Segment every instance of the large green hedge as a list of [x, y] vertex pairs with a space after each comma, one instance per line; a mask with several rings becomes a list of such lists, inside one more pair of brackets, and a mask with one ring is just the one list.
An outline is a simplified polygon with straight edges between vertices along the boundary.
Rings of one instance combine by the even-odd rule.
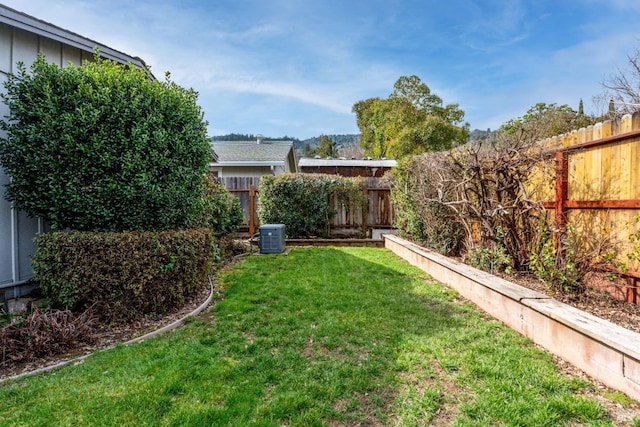
[[167, 77], [165, 81], [154, 80], [149, 71], [101, 59], [96, 55], [93, 62], [86, 62], [83, 66], [62, 68], [48, 62], [41, 55], [28, 71], [21, 63], [17, 75], [10, 75], [5, 83], [7, 93], [1, 97], [10, 109], [10, 116], [0, 121], [0, 128], [6, 131], [8, 136], [0, 140], [0, 162], [11, 179], [5, 196], [19, 209], [31, 215], [47, 219], [54, 229], [65, 229], [103, 231], [136, 230], [157, 230], [192, 227], [201, 221], [203, 206], [202, 199], [204, 174], [212, 156], [201, 109], [197, 104], [197, 92], [178, 86]]
[[33, 260], [33, 266], [40, 279], [40, 286], [44, 294], [56, 308], [72, 309], [76, 311], [91, 307], [100, 318], [109, 322], [121, 322], [134, 319], [144, 315], [164, 313], [178, 307], [195, 294], [206, 284], [206, 278], [211, 266], [212, 242], [211, 231], [203, 228], [154, 232], [55, 232], [37, 236], [37, 250]]
[[272, 223], [285, 224], [287, 233], [290, 238], [307, 237], [314, 235], [326, 235], [329, 222], [336, 213], [330, 206], [330, 197], [333, 196], [340, 203], [361, 208], [365, 206], [367, 199], [363, 196], [364, 180], [356, 178], [347, 178], [334, 175], [312, 174], [285, 174], [277, 176], [262, 176], [259, 187], [258, 208], [259, 219], [262, 224]]

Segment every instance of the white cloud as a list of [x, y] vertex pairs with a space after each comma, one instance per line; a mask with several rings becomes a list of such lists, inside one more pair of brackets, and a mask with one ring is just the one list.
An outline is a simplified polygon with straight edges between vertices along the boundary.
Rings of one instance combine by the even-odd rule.
[[199, 100], [213, 129], [266, 133], [269, 127], [274, 133], [301, 136], [317, 129], [356, 129], [351, 106], [361, 99], [389, 95], [398, 76], [416, 74], [447, 103], [459, 103], [474, 128], [498, 127], [505, 119], [518, 117], [536, 102], [576, 103], [581, 96], [585, 102], [599, 90], [599, 82], [609, 73], [626, 64], [626, 56], [638, 44], [637, 27], [630, 11], [640, 8], [636, 0], [572, 2], [505, 0], [398, 1], [346, 2], [338, 0], [307, 2], [284, 0], [234, 2], [123, 0], [68, 0], [60, 3], [49, 0], [4, 0], [7, 5], [147, 61], [155, 75], [161, 78], [166, 70], [171, 72], [173, 81], [201, 92]]

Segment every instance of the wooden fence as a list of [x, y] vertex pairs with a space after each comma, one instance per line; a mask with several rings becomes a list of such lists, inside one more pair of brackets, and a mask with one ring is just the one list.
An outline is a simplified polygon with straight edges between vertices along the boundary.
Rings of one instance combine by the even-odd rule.
[[223, 177], [221, 180], [228, 191], [239, 199], [244, 215], [244, 220], [240, 227], [240, 231], [254, 234], [259, 224], [257, 213], [257, 190], [260, 181], [260, 177]]
[[556, 227], [561, 230], [570, 225], [579, 234], [595, 244], [606, 241], [615, 248], [618, 255], [617, 261], [627, 263], [631, 271], [625, 272], [626, 285], [622, 291], [624, 299], [630, 302], [638, 303], [637, 287], [640, 276], [640, 264], [630, 261], [627, 255], [635, 250], [631, 236], [639, 232], [640, 222], [636, 219], [640, 212], [640, 111], [632, 116], [628, 114], [619, 120], [607, 121], [563, 135], [542, 141], [543, 145], [555, 151], [555, 166], [551, 181], [538, 174], [533, 180], [538, 191], [542, 192], [545, 207], [554, 211]]
[[[368, 201], [368, 206], [364, 209], [348, 206], [344, 206], [334, 200], [328, 201], [336, 214], [329, 224], [331, 234], [350, 234], [364, 236], [368, 236], [372, 229], [389, 229], [393, 227], [394, 214], [390, 194], [390, 188], [388, 184], [383, 182], [378, 178], [366, 177], [365, 191]], [[221, 179], [228, 191], [239, 198], [244, 214], [244, 221], [240, 230], [252, 234], [256, 232], [260, 224], [257, 213], [257, 200], [260, 178], [254, 177], [228, 177]]]

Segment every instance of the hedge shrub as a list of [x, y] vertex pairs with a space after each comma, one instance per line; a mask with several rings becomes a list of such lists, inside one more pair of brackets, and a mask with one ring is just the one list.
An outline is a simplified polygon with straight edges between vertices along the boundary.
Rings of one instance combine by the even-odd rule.
[[208, 174], [205, 181], [204, 204], [204, 211], [203, 215], [202, 226], [206, 227], [211, 229], [215, 237], [224, 236], [236, 232], [244, 219], [244, 215], [238, 198], [230, 194], [222, 183], [214, 176]]
[[7, 131], [7, 138], [0, 138], [0, 163], [11, 178], [5, 195], [16, 207], [32, 216], [47, 219], [53, 228], [91, 231], [160, 230], [198, 226], [202, 216], [202, 196], [204, 175], [212, 156], [201, 109], [196, 103], [198, 94], [194, 90], [181, 88], [167, 77], [163, 82], [152, 79], [149, 71], [98, 58], [97, 54], [94, 62], [86, 62], [83, 66], [62, 68], [50, 63], [41, 55], [28, 70], [20, 63], [17, 75], [9, 75], [2, 98], [9, 107], [10, 115], [0, 121], [0, 128]]
[[36, 237], [37, 249], [33, 259], [33, 267], [39, 277], [41, 290], [54, 307], [79, 311], [91, 307], [101, 320], [109, 322], [125, 322], [148, 314], [162, 314], [185, 303], [187, 299], [195, 295], [205, 284], [210, 265], [212, 249], [211, 231], [203, 228], [185, 230], [153, 232], [53, 232]]
[[262, 177], [259, 185], [258, 208], [259, 219], [262, 224], [272, 223], [285, 224], [287, 233], [290, 238], [308, 237], [312, 235], [326, 235], [329, 222], [336, 212], [331, 209], [330, 202], [330, 195], [345, 205], [364, 207], [367, 201], [363, 194], [364, 180], [360, 178], [347, 178], [335, 175], [313, 174], [284, 174], [277, 176], [268, 176]]

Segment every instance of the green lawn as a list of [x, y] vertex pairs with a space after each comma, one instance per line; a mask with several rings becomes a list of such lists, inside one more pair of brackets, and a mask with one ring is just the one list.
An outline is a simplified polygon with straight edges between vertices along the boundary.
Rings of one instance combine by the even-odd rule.
[[533, 346], [531, 342], [458, 300], [456, 294], [385, 250], [368, 248], [296, 249], [287, 254], [248, 257], [225, 273], [220, 282], [225, 297], [213, 309], [174, 332], [138, 345], [97, 353], [83, 363], [0, 386], [0, 425], [205, 426], [427, 425], [430, 421], [443, 425], [511, 425], [528, 426], [583, 425], [613, 425], [600, 403], [580, 395], [591, 384], [558, 374], [550, 356]]

